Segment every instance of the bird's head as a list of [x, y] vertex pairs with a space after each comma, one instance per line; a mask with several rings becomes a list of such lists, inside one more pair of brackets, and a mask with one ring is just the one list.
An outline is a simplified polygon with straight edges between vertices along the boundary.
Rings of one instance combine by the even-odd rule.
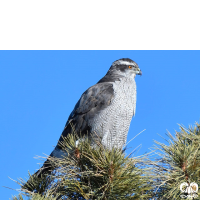
[[142, 72], [138, 66], [137, 63], [136, 63], [132, 60], [128, 58], [124, 58], [117, 60], [114, 62], [112, 64], [109, 70], [111, 74], [112, 73], [117, 74], [128, 77], [135, 77], [135, 75], [142, 75]]

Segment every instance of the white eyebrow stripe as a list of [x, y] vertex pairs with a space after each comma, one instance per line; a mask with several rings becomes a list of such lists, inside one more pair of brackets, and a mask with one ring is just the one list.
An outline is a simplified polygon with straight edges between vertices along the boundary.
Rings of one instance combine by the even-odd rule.
[[119, 60], [121, 61], [118, 61], [114, 64], [125, 65], [134, 65], [136, 64], [131, 62], [125, 61]]

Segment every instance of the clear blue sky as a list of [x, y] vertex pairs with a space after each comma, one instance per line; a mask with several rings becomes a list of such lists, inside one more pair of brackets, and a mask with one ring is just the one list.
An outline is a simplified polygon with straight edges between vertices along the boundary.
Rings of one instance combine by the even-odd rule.
[[131, 58], [138, 64], [144, 75], [136, 77], [137, 89], [137, 97], [136, 114], [132, 121], [128, 136], [128, 141], [141, 131], [147, 129], [132, 141], [129, 146], [127, 153], [132, 151], [136, 147], [141, 144], [142, 146], [137, 156], [149, 151], [149, 148], [153, 146], [153, 140], [164, 141], [159, 135], [165, 137], [166, 129], [172, 133], [179, 128], [177, 123], [187, 126], [194, 125], [195, 121], [199, 122], [200, 118], [200, 81], [199, 77], [200, 73], [200, 51], [0, 51], [0, 125], [1, 129], [0, 148], [0, 156], [1, 160], [0, 171], [0, 193], [3, 200], [9, 199], [13, 195], [17, 194], [17, 192], [1, 187], [6, 186], [15, 189], [20, 187], [8, 178], [8, 176], [16, 180], [20, 177], [27, 178], [28, 170], [32, 173], [39, 168], [38, 164], [43, 162], [32, 158], [37, 155], [50, 154], [57, 142], [69, 115], [81, 95], [86, 89], [94, 84], [106, 74], [113, 61], [122, 58]]

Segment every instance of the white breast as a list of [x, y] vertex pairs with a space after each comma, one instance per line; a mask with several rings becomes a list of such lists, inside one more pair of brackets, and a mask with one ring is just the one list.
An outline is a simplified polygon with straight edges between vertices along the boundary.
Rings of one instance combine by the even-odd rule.
[[102, 139], [102, 144], [106, 146], [106, 147], [110, 149], [114, 147], [118, 148], [122, 148], [125, 143], [126, 143], [127, 135], [132, 117], [135, 115], [136, 103], [136, 84], [134, 79], [130, 79], [124, 78], [114, 83], [113, 82], [114, 96], [110, 105], [105, 109], [96, 115], [94, 119], [91, 122], [92, 132], [96, 132]]

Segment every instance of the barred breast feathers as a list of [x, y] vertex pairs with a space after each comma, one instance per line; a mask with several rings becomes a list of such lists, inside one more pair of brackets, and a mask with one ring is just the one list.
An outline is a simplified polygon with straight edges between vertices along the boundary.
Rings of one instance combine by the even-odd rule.
[[131, 78], [120, 78], [120, 80], [118, 81], [113, 82], [114, 96], [112, 100], [110, 105], [99, 113], [95, 117], [91, 122], [92, 127], [92, 131], [96, 132], [102, 136], [102, 143], [109, 148], [116, 147], [116, 148], [120, 148], [126, 143], [127, 135], [132, 117], [135, 113], [136, 103], [136, 87], [135, 80]]

